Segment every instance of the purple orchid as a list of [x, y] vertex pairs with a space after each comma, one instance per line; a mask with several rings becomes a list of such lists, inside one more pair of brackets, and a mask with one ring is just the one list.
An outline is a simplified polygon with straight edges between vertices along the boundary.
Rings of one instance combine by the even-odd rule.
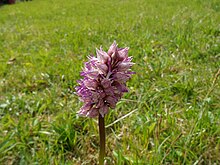
[[100, 113], [103, 118], [107, 114], [110, 108], [114, 109], [116, 107], [116, 103], [120, 100], [124, 92], [129, 92], [126, 86], [126, 82], [131, 78], [131, 75], [135, 73], [129, 70], [133, 64], [135, 64], [130, 61], [132, 61], [132, 57], [128, 57], [128, 52], [129, 48], [118, 48], [115, 40], [107, 52], [103, 51], [102, 48], [96, 50], [97, 57], [91, 56], [88, 57], [89, 61], [85, 63], [85, 66], [83, 70], [80, 75], [84, 77], [84, 78], [76, 82], [80, 85], [76, 87], [76, 91], [81, 100], [84, 104], [78, 113], [79, 115], [91, 117], [98, 117]]

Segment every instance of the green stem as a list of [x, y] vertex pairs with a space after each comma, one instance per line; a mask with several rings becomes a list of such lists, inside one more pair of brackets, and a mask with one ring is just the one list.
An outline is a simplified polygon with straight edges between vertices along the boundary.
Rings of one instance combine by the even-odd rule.
[[99, 160], [99, 165], [104, 165], [105, 149], [105, 130], [104, 117], [102, 117], [99, 113], [99, 129], [100, 145]]

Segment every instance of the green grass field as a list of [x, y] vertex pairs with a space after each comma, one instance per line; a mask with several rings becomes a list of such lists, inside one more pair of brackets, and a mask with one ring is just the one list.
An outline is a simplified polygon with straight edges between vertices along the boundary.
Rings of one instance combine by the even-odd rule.
[[79, 164], [96, 164], [98, 158], [99, 142], [97, 120], [77, 116], [77, 112], [82, 105], [75, 93], [76, 79], [80, 79], [79, 73], [89, 54], [95, 54], [95, 48], [102, 46], [106, 51], [115, 39], [120, 47], [130, 47], [129, 56], [133, 56], [135, 64], [133, 69], [136, 73], [128, 84], [130, 90], [117, 105], [116, 109], [111, 111], [106, 117], [106, 136], [107, 161], [109, 165], [148, 164], [216, 164], [220, 164], [220, 6], [220, 2], [216, 0], [168, 0], [164, 1], [154, 0], [96, 0], [67, 0], [63, 1], [55, 0], [35, 0], [28, 2], [19, 2], [14, 5], [5, 5], [0, 7], [0, 164], [10, 165]]

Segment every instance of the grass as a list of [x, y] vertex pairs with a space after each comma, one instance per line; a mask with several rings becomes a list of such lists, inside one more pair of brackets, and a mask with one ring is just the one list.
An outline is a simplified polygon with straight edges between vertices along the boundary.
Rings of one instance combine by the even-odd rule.
[[[136, 64], [133, 69], [136, 73], [128, 84], [130, 91], [106, 117], [107, 149], [107, 164], [220, 164], [220, 83], [219, 79], [220, 71], [220, 3], [216, 0], [187, 0], [183, 1], [171, 0], [162, 1], [146, 0], [133, 1], [129, 0], [117, 1], [94, 1], [90, 0], [80, 1], [65, 0], [61, 2], [57, 0], [34, 0], [30, 2], [19, 2], [14, 5], [0, 6], [0, 129], [0, 164], [93, 164], [97, 163], [99, 145], [97, 120], [78, 117], [76, 113], [82, 104], [74, 93], [75, 81], [80, 78], [79, 73], [88, 54], [95, 54], [95, 48], [101, 45], [106, 50], [115, 39], [121, 47], [130, 46], [129, 55], [132, 55]], [[129, 115], [123, 118], [127, 114], [132, 111]]]

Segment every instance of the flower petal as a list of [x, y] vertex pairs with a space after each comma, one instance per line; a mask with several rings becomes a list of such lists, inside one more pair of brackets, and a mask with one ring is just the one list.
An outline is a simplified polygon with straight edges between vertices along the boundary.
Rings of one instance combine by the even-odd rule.
[[126, 74], [122, 72], [118, 72], [114, 74], [113, 77], [114, 80], [120, 82], [120, 83], [124, 83], [128, 80], [130, 79], [130, 75]]
[[88, 112], [86, 115], [88, 117], [89, 117], [93, 118], [98, 116], [99, 114], [99, 109], [97, 108], [93, 108], [89, 111]]
[[110, 47], [108, 51], [108, 55], [112, 56], [111, 55], [117, 50], [117, 45], [115, 40], [112, 45]]
[[[97, 57], [99, 61], [103, 63], [107, 63], [110, 58], [108, 54], [105, 52], [101, 50], [96, 49]], [[101, 48], [100, 47], [100, 49], [101, 49]]]
[[110, 108], [114, 109], [116, 107], [117, 99], [113, 96], [107, 96], [105, 99], [107, 103], [108, 103]]
[[103, 107], [99, 109], [99, 112], [103, 118], [108, 112], [109, 108], [107, 105], [106, 105], [103, 106]]
[[117, 70], [120, 72], [126, 71], [127, 70], [131, 68], [131, 66], [135, 63], [129, 62], [123, 62], [119, 63], [119, 65], [117, 66]]
[[97, 88], [98, 84], [96, 80], [85, 80], [84, 82], [85, 86], [89, 89], [94, 90]]
[[107, 65], [105, 64], [100, 63], [96, 63], [96, 66], [99, 70], [101, 74], [103, 74], [107, 75], [108, 69]]
[[125, 59], [126, 58], [128, 58], [128, 52], [129, 48], [127, 46], [126, 48], [122, 48], [118, 49], [118, 60], [121, 61]]
[[86, 104], [82, 107], [81, 108], [79, 112], [77, 113], [82, 116], [86, 116], [86, 115], [91, 108], [92, 108], [92, 104], [86, 103], [88, 104]]
[[111, 81], [109, 79], [105, 78], [101, 81], [101, 84], [103, 88], [107, 88], [111, 86]]

